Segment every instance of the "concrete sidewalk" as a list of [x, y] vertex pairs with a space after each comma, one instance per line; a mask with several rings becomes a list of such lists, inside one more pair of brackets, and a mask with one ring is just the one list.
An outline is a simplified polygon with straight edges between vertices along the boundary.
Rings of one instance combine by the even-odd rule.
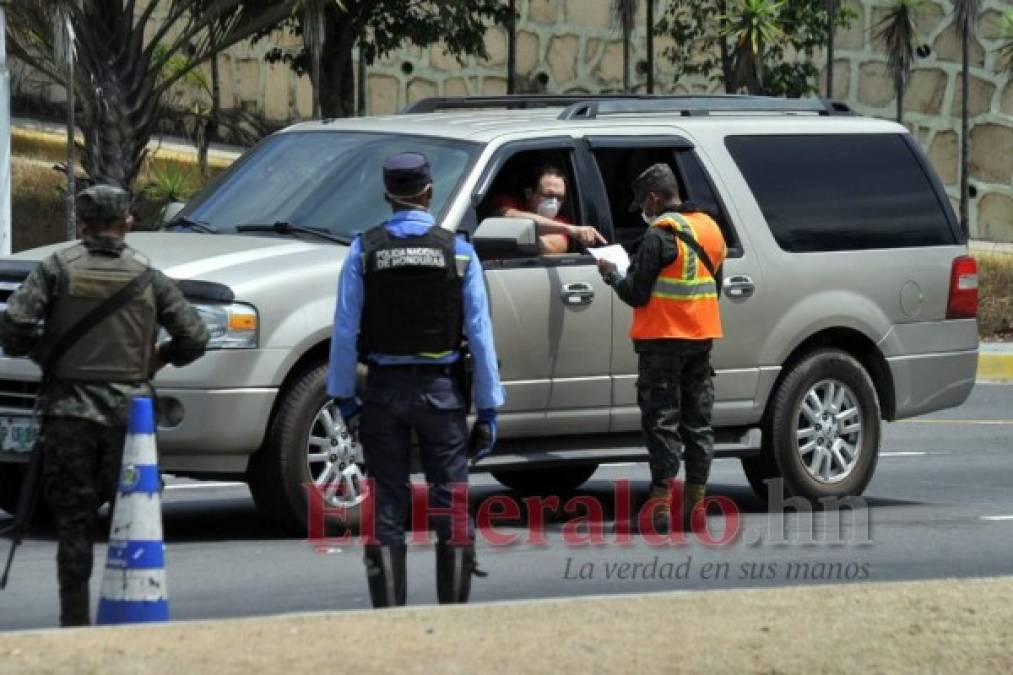
[[330, 672], [379, 673], [647, 673], [836, 673], [1013, 672], [1013, 578], [979, 580], [846, 584], [770, 589], [651, 594], [598, 598], [299, 615], [153, 626], [31, 632], [0, 635], [0, 673], [225, 673], [282, 672], [288, 674]]

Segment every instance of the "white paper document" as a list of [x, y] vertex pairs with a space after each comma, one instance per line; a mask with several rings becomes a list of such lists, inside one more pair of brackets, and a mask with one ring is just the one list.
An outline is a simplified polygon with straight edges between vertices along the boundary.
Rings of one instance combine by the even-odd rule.
[[611, 245], [609, 246], [587, 249], [596, 260], [606, 260], [613, 263], [617, 266], [618, 273], [625, 277], [630, 264], [630, 259], [625, 249], [620, 245]]

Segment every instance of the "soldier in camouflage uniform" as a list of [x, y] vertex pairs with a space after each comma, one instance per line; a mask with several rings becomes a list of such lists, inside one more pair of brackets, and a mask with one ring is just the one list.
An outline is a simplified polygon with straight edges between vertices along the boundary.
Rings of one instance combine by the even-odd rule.
[[[98, 507], [114, 497], [126, 433], [128, 403], [133, 396], [152, 394], [148, 381], [164, 365], [184, 366], [204, 354], [209, 335], [205, 324], [172, 281], [155, 270], [150, 283], [133, 300], [83, 335], [57, 364], [47, 364], [48, 353], [71, 326], [150, 267], [147, 258], [127, 245], [123, 237], [130, 228], [129, 195], [120, 188], [98, 185], [83, 191], [77, 196], [77, 210], [83, 230], [84, 240], [46, 258], [34, 269], [20, 289], [10, 296], [7, 308], [0, 316], [0, 343], [9, 356], [29, 356], [44, 368], [37, 409], [43, 417], [39, 442], [43, 453], [43, 495], [55, 519], [59, 539], [58, 562], [62, 626], [89, 625], [89, 581], [93, 564], [93, 547]], [[157, 326], [165, 327], [172, 340], [156, 347]]]
[[[668, 164], [656, 164], [646, 169], [633, 183], [634, 200], [630, 210], [640, 210], [649, 226], [625, 276], [619, 274], [612, 262], [598, 261], [605, 282], [612, 286], [621, 300], [635, 308], [630, 334], [639, 357], [638, 397], [652, 478], [651, 497], [660, 499], [652, 514], [655, 530], [666, 532], [672, 527], [668, 483], [678, 475], [681, 453], [687, 466], [681, 528], [688, 530], [693, 509], [703, 500], [713, 454], [714, 436], [711, 423], [714, 395], [710, 357], [713, 340], [722, 336], [718, 303], [721, 266], [727, 253], [722, 233], [713, 219], [688, 202], [681, 202], [678, 181]], [[690, 242], [705, 254], [707, 263]]]

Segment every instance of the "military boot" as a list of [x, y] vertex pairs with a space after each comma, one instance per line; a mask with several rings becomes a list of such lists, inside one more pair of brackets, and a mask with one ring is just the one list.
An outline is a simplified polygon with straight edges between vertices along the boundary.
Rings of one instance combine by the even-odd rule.
[[407, 549], [405, 545], [396, 546], [366, 545], [364, 559], [366, 567], [368, 586], [373, 607], [378, 608], [406, 605]]
[[457, 604], [466, 603], [470, 597], [471, 579], [472, 575], [484, 577], [488, 574], [478, 568], [475, 552], [473, 545], [459, 546], [442, 543], [438, 543], [436, 547], [436, 578], [438, 603], [443, 604]]
[[672, 518], [671, 511], [671, 497], [670, 490], [668, 485], [659, 486], [652, 483], [648, 497], [649, 500], [655, 499], [662, 500], [654, 505], [652, 515], [652, 521], [654, 532], [658, 534], [666, 534], [670, 532]]
[[692, 531], [692, 515], [695, 508], [704, 501], [706, 485], [700, 484], [686, 483], [684, 489], [683, 512], [683, 530], [686, 532]]
[[67, 627], [86, 626], [90, 625], [89, 587], [86, 581], [85, 584], [60, 589], [60, 600], [61, 608], [60, 623], [61, 627]]

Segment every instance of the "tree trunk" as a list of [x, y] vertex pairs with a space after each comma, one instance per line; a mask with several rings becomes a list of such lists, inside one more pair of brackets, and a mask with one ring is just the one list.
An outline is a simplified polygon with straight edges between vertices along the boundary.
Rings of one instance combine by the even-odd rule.
[[969, 25], [965, 25], [962, 37], [962, 94], [961, 117], [961, 161], [960, 184], [960, 223], [965, 236], [969, 237], [969, 159], [969, 124], [968, 113], [969, 85], [970, 29]]
[[352, 117], [355, 113], [355, 93], [353, 49], [357, 38], [354, 25], [340, 25], [329, 11], [329, 17], [322, 59], [320, 98], [322, 117], [329, 118]]
[[833, 70], [836, 22], [836, 4], [835, 0], [827, 0], [829, 8], [827, 42], [826, 98], [833, 98]]
[[654, 28], [654, 4], [655, 0], [647, 0], [646, 10], [647, 32], [646, 37], [647, 61], [647, 80], [646, 85], [648, 94], [654, 94], [654, 36], [653, 32]]
[[903, 109], [905, 90], [905, 84], [902, 78], [898, 77], [895, 82], [896, 90], [896, 119], [898, 123], [903, 124]]
[[628, 94], [631, 90], [631, 76], [630, 67], [632, 40], [630, 28], [624, 21], [623, 32], [623, 92]]
[[205, 123], [198, 155], [198, 163], [202, 177], [206, 179], [210, 176], [208, 157], [211, 142], [217, 137], [221, 110], [220, 97], [220, 69], [217, 53], [211, 60], [211, 108]]
[[[719, 45], [722, 71], [726, 93], [733, 94], [737, 93], [740, 86], [740, 81], [737, 75], [736, 55], [729, 48], [727, 38], [722, 35], [719, 39]], [[718, 0], [717, 4], [719, 15], [723, 17], [727, 15], [727, 8], [725, 0]], [[725, 28], [723, 19], [720, 23], [720, 28]]]
[[508, 36], [507, 71], [507, 94], [516, 94], [516, 0], [509, 0], [509, 6], [511, 13], [510, 19], [507, 26]]

